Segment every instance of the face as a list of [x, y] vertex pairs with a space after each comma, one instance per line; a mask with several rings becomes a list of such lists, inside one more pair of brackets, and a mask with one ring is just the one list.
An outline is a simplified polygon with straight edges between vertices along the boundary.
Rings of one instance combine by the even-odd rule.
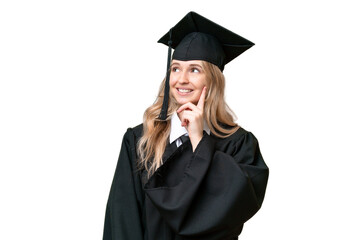
[[206, 79], [204, 70], [200, 60], [185, 61], [173, 60], [171, 65], [170, 84], [170, 90], [172, 94], [179, 104], [183, 105], [188, 102], [191, 102], [196, 105], [201, 95], [202, 90], [205, 85], [206, 87]]

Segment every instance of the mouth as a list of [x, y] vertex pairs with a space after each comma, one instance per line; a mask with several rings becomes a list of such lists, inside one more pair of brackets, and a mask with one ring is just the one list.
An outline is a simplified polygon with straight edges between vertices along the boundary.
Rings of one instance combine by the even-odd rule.
[[194, 90], [181, 88], [176, 88], [178, 93], [181, 95], [185, 95], [189, 94]]

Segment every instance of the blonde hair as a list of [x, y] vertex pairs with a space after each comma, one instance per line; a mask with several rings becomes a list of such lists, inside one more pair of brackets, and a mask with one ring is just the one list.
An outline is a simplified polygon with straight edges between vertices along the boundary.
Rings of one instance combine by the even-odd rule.
[[[158, 95], [153, 105], [146, 109], [143, 118], [143, 135], [138, 143], [137, 150], [139, 156], [138, 169], [146, 169], [149, 177], [162, 165], [162, 157], [169, 139], [170, 132], [171, 116], [180, 106], [170, 92], [169, 97], [168, 117], [164, 122], [157, 119], [160, 113], [164, 97], [163, 95], [165, 84], [165, 78], [160, 86]], [[235, 115], [225, 102], [224, 94], [225, 84], [225, 78], [223, 74], [217, 66], [205, 61], [201, 61], [201, 63], [205, 73], [207, 84], [207, 91], [205, 99], [204, 113], [204, 117], [211, 131], [211, 133], [220, 138], [225, 138], [231, 135], [240, 128], [235, 122]], [[225, 126], [231, 126], [226, 128]]]

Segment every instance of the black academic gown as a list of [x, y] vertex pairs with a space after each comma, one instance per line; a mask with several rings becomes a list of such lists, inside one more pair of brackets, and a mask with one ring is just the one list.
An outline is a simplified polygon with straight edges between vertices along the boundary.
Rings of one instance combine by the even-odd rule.
[[184, 142], [178, 149], [174, 143], [167, 145], [163, 158], [165, 163], [148, 179], [146, 171], [137, 171], [136, 166], [136, 145], [142, 134], [142, 124], [134, 128], [129, 128], [124, 136], [120, 153], [107, 205], [106, 212], [103, 240], [231, 240], [236, 239], [242, 230], [243, 224], [259, 210], [263, 201], [269, 172], [260, 152], [257, 140], [253, 134], [241, 128], [229, 137], [225, 138], [219, 138], [204, 131], [204, 136], [193, 153], [190, 140]]

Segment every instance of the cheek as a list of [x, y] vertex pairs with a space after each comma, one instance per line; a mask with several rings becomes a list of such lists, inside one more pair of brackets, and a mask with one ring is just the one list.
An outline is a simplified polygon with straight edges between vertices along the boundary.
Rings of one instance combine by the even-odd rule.
[[174, 87], [176, 83], [175, 79], [170, 75], [169, 83], [170, 87]]
[[206, 79], [205, 78], [201, 78], [197, 80], [196, 83], [196, 88], [200, 90], [202, 90], [204, 86], [208, 85], [206, 83]]

